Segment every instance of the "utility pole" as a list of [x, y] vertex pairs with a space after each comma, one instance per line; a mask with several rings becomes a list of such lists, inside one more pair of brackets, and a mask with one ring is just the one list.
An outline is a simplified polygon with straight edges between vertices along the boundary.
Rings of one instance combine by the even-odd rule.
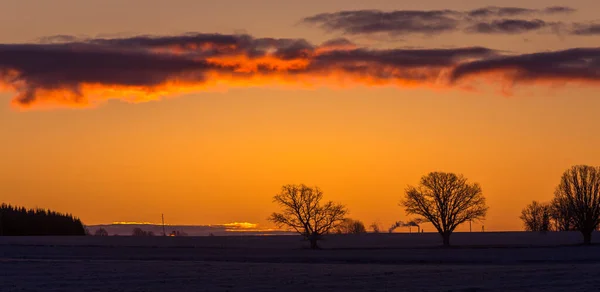
[[166, 236], [165, 224], [164, 219], [164, 214], [161, 214], [162, 220], [163, 236]]
[[472, 220], [469, 220], [470, 233], [471, 231], [472, 233]]

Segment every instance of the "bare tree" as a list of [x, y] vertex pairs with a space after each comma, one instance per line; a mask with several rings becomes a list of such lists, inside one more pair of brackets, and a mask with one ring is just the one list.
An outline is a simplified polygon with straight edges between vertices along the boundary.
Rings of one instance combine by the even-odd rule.
[[363, 223], [363, 222], [349, 218], [346, 218], [339, 223], [335, 231], [339, 234], [357, 234], [366, 233], [366, 229]]
[[285, 226], [299, 233], [309, 240], [312, 249], [318, 249], [317, 241], [324, 235], [328, 233], [336, 227], [345, 217], [347, 210], [345, 206], [331, 201], [321, 204], [323, 196], [323, 192], [317, 187], [312, 188], [302, 184], [300, 185], [287, 185], [283, 186], [280, 193], [274, 196], [274, 202], [281, 206], [283, 210], [281, 213], [273, 213], [268, 219], [280, 227]]
[[568, 201], [563, 197], [555, 197], [552, 201], [550, 206], [551, 210], [551, 217], [554, 222], [555, 230], [560, 231], [569, 231], [576, 230], [573, 221], [573, 216], [571, 208], [568, 207]]
[[153, 236], [155, 235], [153, 231], [145, 231], [140, 228], [134, 228], [132, 232], [132, 236]]
[[132, 236], [145, 236], [148, 234], [145, 231], [140, 228], [134, 228], [132, 232]]
[[372, 232], [375, 233], [380, 233], [380, 228], [378, 223], [376, 222], [374, 222], [369, 226]]
[[551, 205], [546, 203], [541, 203], [534, 201], [528, 205], [522, 210], [520, 218], [523, 222], [526, 231], [536, 231], [545, 232], [550, 230], [551, 226]]
[[584, 165], [578, 165], [572, 167], [563, 173], [560, 183], [555, 192], [555, 201], [560, 203], [564, 213], [570, 214], [573, 225], [583, 236], [584, 244], [590, 244], [592, 233], [600, 223], [600, 167], [595, 167]]
[[407, 186], [405, 198], [400, 204], [404, 207], [407, 214], [412, 215], [412, 214], [422, 216], [423, 222], [431, 222], [442, 237], [444, 246], [450, 246], [450, 236], [457, 226], [469, 220], [479, 220], [484, 219], [488, 208], [480, 186], [476, 183], [471, 184], [461, 175], [457, 175], [452, 173], [436, 172], [432, 172], [422, 177], [419, 186]]
[[108, 234], [107, 230], [103, 228], [101, 228], [97, 229], [94, 233], [94, 236], [108, 236]]

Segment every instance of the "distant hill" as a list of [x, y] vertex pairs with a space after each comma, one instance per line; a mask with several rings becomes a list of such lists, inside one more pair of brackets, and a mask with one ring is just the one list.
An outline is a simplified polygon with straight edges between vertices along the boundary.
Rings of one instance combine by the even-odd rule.
[[85, 229], [81, 221], [77, 218], [69, 214], [65, 214], [45, 209], [27, 209], [23, 207], [17, 207], [5, 204], [0, 205], [0, 236], [28, 236], [51, 235], [86, 235]]
[[[178, 234], [186, 236], [208, 236], [212, 235], [216, 236], [231, 235], [291, 235], [295, 233], [280, 230], [260, 229], [253, 224], [241, 223], [232, 223], [234, 224], [211, 225], [166, 225], [165, 230], [167, 235], [172, 234]], [[147, 232], [151, 232], [157, 236], [163, 235], [163, 226], [159, 224], [126, 223], [128, 224], [116, 223], [117, 224], [93, 225], [87, 226], [89, 234], [95, 234], [97, 230], [102, 229], [106, 230], [109, 236], [117, 235], [122, 236], [128, 236], [132, 235], [134, 229], [138, 228]]]

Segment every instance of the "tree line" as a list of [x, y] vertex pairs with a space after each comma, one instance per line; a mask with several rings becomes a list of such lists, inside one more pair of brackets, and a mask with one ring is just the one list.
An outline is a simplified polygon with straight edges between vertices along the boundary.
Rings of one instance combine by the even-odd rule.
[[[422, 177], [419, 186], [408, 186], [405, 191], [405, 196], [400, 204], [408, 215], [416, 215], [420, 217], [406, 223], [398, 222], [389, 230], [402, 226], [416, 226], [422, 222], [431, 222], [440, 234], [445, 246], [450, 245], [450, 235], [462, 223], [472, 220], [482, 220], [485, 216], [488, 208], [480, 186], [476, 183], [469, 183], [464, 176], [451, 173], [433, 172]], [[319, 240], [326, 234], [332, 233], [332, 231], [348, 229], [348, 227], [340, 229], [340, 226], [348, 225], [348, 209], [343, 204], [330, 201], [322, 203], [323, 193], [319, 187], [309, 187], [303, 184], [302, 185], [284, 185], [279, 194], [274, 196], [274, 202], [281, 206], [283, 211], [274, 213], [267, 219], [281, 227], [286, 227], [295, 231], [305, 237], [310, 243], [311, 248], [317, 249]], [[350, 228], [359, 225], [350, 220]]]
[[542, 203], [537, 201], [533, 201], [523, 209], [520, 217], [523, 222], [525, 229], [529, 231], [580, 231], [583, 236], [583, 240], [585, 244], [590, 244], [591, 240], [592, 232], [597, 229], [600, 223], [600, 167], [595, 167], [583, 165], [578, 165], [571, 168], [563, 173], [559, 184], [555, 190], [553, 199], [549, 202]]
[[87, 235], [81, 220], [69, 214], [65, 214], [49, 210], [41, 209], [27, 209], [23, 207], [16, 207], [2, 203], [0, 206], [0, 235], [5, 236], [30, 236], [53, 235]]
[[[467, 222], [484, 220], [488, 210], [481, 186], [477, 183], [471, 183], [462, 175], [443, 172], [432, 172], [423, 176], [417, 186], [408, 185], [400, 204], [407, 215], [413, 215], [417, 217], [407, 222], [398, 221], [390, 228], [390, 232], [399, 227], [417, 227], [417, 232], [421, 231], [419, 223], [431, 223], [440, 235], [444, 246], [450, 246], [450, 236], [458, 226]], [[590, 244], [592, 232], [600, 226], [600, 167], [576, 165], [564, 172], [554, 194], [554, 198], [551, 203], [540, 203], [535, 201], [524, 209], [521, 216], [527, 230], [534, 231], [565, 230], [576, 230], [582, 232], [584, 244]], [[347, 218], [348, 210], [345, 205], [331, 201], [323, 202], [323, 191], [317, 187], [302, 185], [284, 185], [280, 192], [274, 196], [274, 202], [281, 207], [281, 211], [273, 213], [268, 219], [282, 229], [284, 227], [297, 232], [310, 242], [310, 247], [317, 250], [319, 241], [325, 234], [336, 233], [359, 233], [366, 232], [362, 223]], [[378, 224], [372, 224], [374, 231], [379, 232]]]
[[[406, 222], [399, 221], [390, 227], [390, 232], [399, 227], [417, 227], [420, 232], [420, 223], [430, 222], [440, 235], [444, 246], [450, 246], [450, 236], [458, 226], [464, 223], [485, 219], [488, 208], [481, 187], [478, 183], [470, 183], [464, 176], [445, 172], [431, 172], [422, 177], [418, 185], [406, 187], [400, 206], [404, 208], [405, 214], [417, 216]], [[582, 233], [584, 244], [590, 244], [593, 231], [598, 229], [600, 222], [600, 167], [576, 165], [564, 172], [555, 190], [553, 199], [546, 203], [534, 201], [522, 210], [521, 218], [527, 231], [578, 231]], [[348, 210], [345, 205], [331, 201], [323, 202], [323, 191], [317, 187], [302, 185], [284, 185], [280, 192], [274, 196], [274, 202], [281, 206], [281, 211], [273, 213], [268, 219], [280, 227], [285, 227], [295, 231], [305, 237], [310, 243], [311, 248], [316, 249], [323, 235], [333, 233], [366, 233], [366, 228], [362, 222], [348, 218]], [[0, 235], [24, 236], [31, 235], [85, 235], [86, 231], [80, 219], [71, 215], [43, 209], [29, 209], [4, 204], [0, 206]], [[132, 231], [133, 236], [154, 236], [152, 232], [139, 229]], [[105, 230], [98, 230], [95, 235], [102, 236], [109, 235]], [[379, 232], [378, 224], [371, 224], [373, 231]], [[173, 232], [172, 236], [186, 236], [182, 233]]]

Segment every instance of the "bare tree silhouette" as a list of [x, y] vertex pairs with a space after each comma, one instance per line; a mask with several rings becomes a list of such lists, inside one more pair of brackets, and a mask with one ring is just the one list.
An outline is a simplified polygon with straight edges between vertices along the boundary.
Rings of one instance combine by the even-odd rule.
[[347, 210], [345, 206], [331, 201], [321, 204], [323, 193], [318, 187], [311, 188], [303, 184], [299, 185], [287, 185], [283, 186], [280, 193], [274, 196], [274, 202], [281, 206], [283, 209], [281, 213], [273, 213], [268, 219], [280, 227], [285, 226], [294, 230], [302, 235], [309, 240], [312, 249], [318, 249], [317, 241], [321, 239], [322, 235], [328, 233], [336, 227], [345, 217]]
[[569, 209], [567, 200], [563, 197], [555, 197], [552, 201], [550, 206], [551, 210], [551, 216], [553, 220], [555, 225], [555, 229], [558, 231], [567, 231], [576, 230], [573, 220], [574, 216], [572, 215], [573, 211], [570, 207]]
[[107, 230], [103, 228], [101, 228], [97, 229], [94, 233], [94, 236], [108, 236], [108, 234]]
[[364, 225], [361, 221], [349, 218], [346, 218], [339, 223], [336, 229], [336, 233], [341, 234], [356, 234], [367, 233], [366, 229]]
[[538, 231], [543, 232], [550, 231], [551, 227], [551, 218], [552, 212], [551, 205], [546, 203], [540, 203], [536, 201], [533, 201], [522, 210], [520, 218], [523, 222], [526, 231]]
[[470, 220], [479, 220], [484, 219], [488, 208], [480, 186], [476, 183], [470, 184], [463, 176], [452, 173], [436, 172], [432, 172], [422, 177], [418, 187], [408, 186], [406, 190], [405, 198], [400, 204], [404, 207], [407, 214], [421, 216], [424, 222], [431, 222], [443, 238], [443, 242], [444, 246], [450, 246], [450, 236], [457, 226]]
[[382, 232], [380, 230], [379, 224], [376, 222], [374, 222], [369, 226], [372, 232], [374, 233], [378, 233]]
[[150, 231], [145, 231], [140, 228], [134, 228], [132, 232], [132, 236], [153, 236], [155, 235], [154, 232]]
[[593, 231], [597, 228], [600, 223], [600, 167], [595, 167], [584, 165], [576, 165], [565, 171], [555, 192], [555, 201], [562, 205], [558, 208], [563, 209], [563, 212], [571, 215], [572, 221], [575, 228], [582, 233], [584, 244], [590, 244]]

